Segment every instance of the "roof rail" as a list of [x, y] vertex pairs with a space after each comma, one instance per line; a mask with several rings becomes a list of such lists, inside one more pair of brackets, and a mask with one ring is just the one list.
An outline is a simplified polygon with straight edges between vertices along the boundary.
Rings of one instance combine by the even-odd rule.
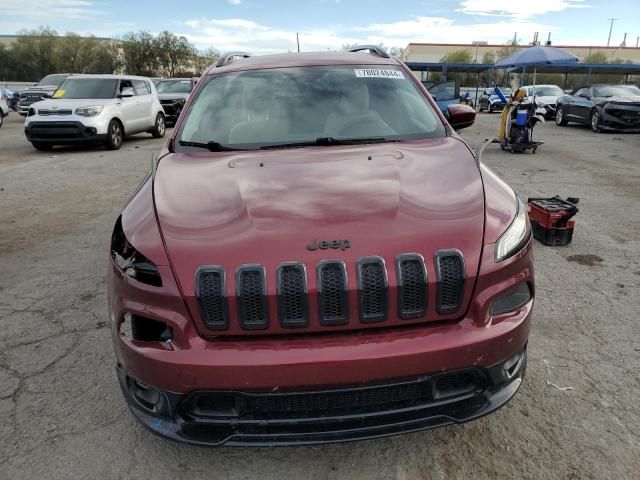
[[349, 52], [358, 52], [367, 50], [373, 54], [377, 55], [384, 58], [390, 58], [387, 52], [383, 49], [375, 45], [357, 45], [349, 50]]
[[237, 57], [244, 58], [248, 58], [252, 56], [248, 53], [240, 51], [231, 51], [233, 52], [228, 52], [222, 55], [216, 64], [216, 67], [221, 67], [233, 61], [233, 58]]

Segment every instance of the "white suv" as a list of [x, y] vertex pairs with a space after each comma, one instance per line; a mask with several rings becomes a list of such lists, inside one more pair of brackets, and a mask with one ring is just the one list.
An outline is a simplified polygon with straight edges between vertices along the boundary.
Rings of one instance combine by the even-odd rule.
[[109, 149], [119, 149], [125, 136], [143, 132], [151, 133], [156, 138], [164, 137], [165, 130], [165, 117], [155, 87], [149, 78], [123, 75], [75, 75], [69, 77], [60, 85], [51, 98], [31, 105], [25, 121], [25, 136], [37, 150], [49, 150], [55, 145], [65, 145], [83, 143], [103, 144]]

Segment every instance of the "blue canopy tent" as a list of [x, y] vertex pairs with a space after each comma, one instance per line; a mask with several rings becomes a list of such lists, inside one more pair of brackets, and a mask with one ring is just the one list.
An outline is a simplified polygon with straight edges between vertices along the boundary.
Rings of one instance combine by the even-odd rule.
[[535, 86], [537, 67], [542, 65], [565, 64], [578, 63], [578, 57], [570, 53], [558, 48], [545, 46], [535, 46], [520, 50], [497, 62], [495, 68], [523, 68], [523, 72], [529, 66], [534, 66], [534, 74], [533, 85]]

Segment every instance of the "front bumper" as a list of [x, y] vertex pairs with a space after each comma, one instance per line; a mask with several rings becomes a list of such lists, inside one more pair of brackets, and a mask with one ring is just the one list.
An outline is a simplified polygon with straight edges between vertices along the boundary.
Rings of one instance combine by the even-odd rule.
[[602, 130], [615, 131], [621, 131], [633, 133], [640, 133], [640, 105], [608, 104], [601, 111], [599, 128]]
[[165, 102], [161, 101], [162, 106], [165, 114], [165, 118], [167, 122], [172, 123], [176, 122], [183, 108], [185, 103], [184, 101], [174, 102]]
[[406, 380], [327, 390], [280, 392], [275, 389], [265, 392], [219, 391], [198, 391], [187, 394], [179, 394], [151, 388], [129, 376], [122, 368], [118, 368], [118, 376], [123, 393], [133, 414], [143, 425], [156, 434], [176, 441], [198, 445], [227, 446], [280, 446], [363, 440], [435, 428], [442, 426], [467, 422], [493, 412], [508, 402], [520, 387], [526, 370], [526, 347], [505, 361], [486, 369], [472, 368]]
[[68, 145], [82, 143], [100, 143], [105, 141], [106, 137], [106, 133], [99, 133], [98, 128], [79, 121], [32, 121], [25, 125], [25, 135], [28, 141], [33, 142], [39, 142], [60, 145]]

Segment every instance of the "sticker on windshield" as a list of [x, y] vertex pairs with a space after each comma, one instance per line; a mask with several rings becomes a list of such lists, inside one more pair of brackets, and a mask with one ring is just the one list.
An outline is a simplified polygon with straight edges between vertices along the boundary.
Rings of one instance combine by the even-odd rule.
[[55, 91], [53, 95], [53, 98], [59, 98], [63, 97], [66, 91], [58, 89], [58, 90]]
[[401, 79], [405, 78], [402, 72], [397, 70], [387, 69], [356, 69], [354, 70], [356, 77], [361, 78], [380, 78]]

